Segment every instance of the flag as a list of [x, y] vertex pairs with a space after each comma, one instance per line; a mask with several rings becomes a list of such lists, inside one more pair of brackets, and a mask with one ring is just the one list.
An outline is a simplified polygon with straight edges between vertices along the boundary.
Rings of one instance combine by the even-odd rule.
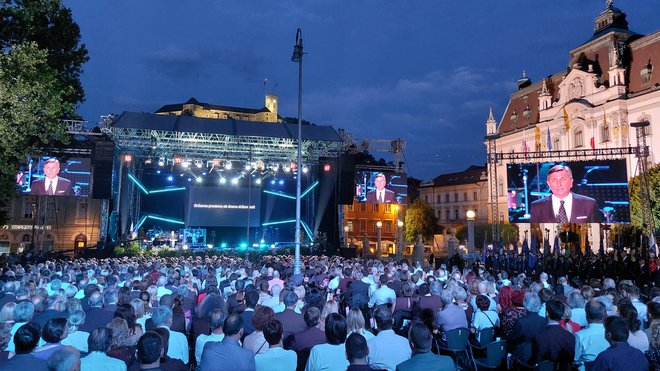
[[601, 233], [599, 244], [599, 254], [601, 259], [604, 257], [605, 253], [603, 239], [603, 233]]
[[524, 137], [523, 140], [522, 146], [523, 152], [525, 156], [526, 158], [528, 153], [528, 148], [526, 143], [526, 139]]
[[529, 247], [527, 238], [525, 238], [522, 244], [522, 253], [526, 256], [528, 256], [530, 251], [529, 252]]
[[555, 237], [553, 245], [553, 254], [556, 256], [560, 255], [559, 254], [559, 239], [558, 235], [555, 235]]
[[568, 114], [564, 105], [563, 110], [563, 117], [565, 125], [566, 131], [569, 132], [570, 130], [570, 123]]
[[552, 150], [552, 144], [550, 130], [550, 129], [548, 125], [547, 132], [547, 150], [550, 151]]
[[541, 151], [541, 132], [539, 127], [537, 125], [535, 128], [535, 150], [537, 151]]
[[482, 263], [484, 263], [486, 262], [487, 240], [487, 232], [485, 232], [484, 237], [482, 251], [482, 255], [481, 259]]
[[537, 254], [539, 253], [538, 246], [538, 241], [535, 239], [537, 238], [532, 238], [531, 241], [530, 245], [530, 249], [532, 253]]
[[603, 109], [603, 129], [607, 134], [608, 128], [607, 122], [606, 115], [604, 108]]
[[590, 145], [592, 150], [595, 150], [595, 125], [593, 125], [592, 128], [592, 135], [590, 141]]
[[548, 255], [550, 252], [551, 247], [549, 241], [549, 236], [548, 238], [544, 238], [544, 242], [543, 253], [544, 255]]
[[517, 256], [519, 253], [518, 248], [517, 241], [514, 241], [513, 244], [513, 251]]

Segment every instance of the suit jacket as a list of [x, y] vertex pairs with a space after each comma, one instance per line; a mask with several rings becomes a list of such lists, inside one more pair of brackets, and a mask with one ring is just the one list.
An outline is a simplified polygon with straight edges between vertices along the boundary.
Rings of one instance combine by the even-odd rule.
[[[573, 193], [572, 192], [573, 199], [571, 212], [570, 223], [586, 223], [599, 222], [600, 218], [598, 214], [597, 204], [595, 199], [585, 196]], [[531, 213], [530, 223], [557, 223], [558, 221], [552, 206], [552, 196], [547, 196], [539, 200], [535, 201], [530, 205]]]
[[41, 312], [35, 312], [32, 320], [30, 321], [37, 324], [42, 331], [44, 326], [50, 319], [57, 318], [68, 318], [67, 312], [62, 312], [52, 309], [48, 309]]
[[[397, 200], [394, 192], [386, 188], [384, 190], [384, 202], [382, 203], [397, 203]], [[377, 195], [377, 191], [376, 190], [372, 190], [372, 191], [367, 192], [366, 198], [366, 202], [368, 203], [372, 203], [374, 204], [379, 203], [376, 196]]]
[[241, 316], [243, 320], [244, 326], [244, 337], [251, 334], [255, 330], [253, 326], [251, 321], [254, 314], [254, 310], [253, 309], [251, 310], [246, 310], [241, 313]]
[[352, 308], [353, 301], [352, 300], [354, 295], [361, 295], [365, 299], [364, 306], [366, 306], [369, 300], [369, 284], [361, 281], [352, 281], [348, 286], [347, 290], [344, 294], [344, 298], [346, 299], [346, 303]]
[[275, 318], [281, 322], [283, 326], [283, 339], [303, 331], [307, 329], [307, 326], [301, 314], [297, 314], [293, 309], [287, 308], [283, 312], [275, 314]]
[[47, 361], [40, 359], [36, 357], [32, 353], [28, 354], [17, 354], [7, 361], [2, 363], [0, 369], [5, 370], [17, 370], [46, 371], [48, 370]]
[[248, 371], [255, 370], [255, 363], [254, 354], [250, 351], [241, 347], [240, 343], [235, 339], [226, 336], [221, 342], [206, 342], [202, 354], [200, 371], [220, 371], [224, 370], [233, 371]]
[[565, 330], [558, 324], [549, 325], [534, 338], [532, 350], [532, 359], [538, 362], [545, 360], [550, 360], [557, 363], [559, 370], [571, 370], [572, 363], [574, 358], [575, 348], [575, 339], [574, 335]]
[[512, 354], [524, 362], [529, 361], [523, 357], [523, 352], [522, 348], [524, 344], [531, 343], [536, 336], [546, 328], [547, 324], [547, 320], [536, 313], [528, 313], [514, 321], [513, 327], [508, 338], [508, 346]]
[[[65, 178], [58, 177], [56, 189], [54, 191], [54, 196], [70, 196], [74, 195], [71, 181]], [[46, 181], [44, 177], [31, 183], [31, 188], [30, 195], [48, 195], [46, 191]]]
[[90, 333], [94, 330], [99, 327], [104, 327], [113, 319], [114, 313], [107, 311], [102, 308], [98, 307], [92, 307], [86, 311], [86, 316], [85, 323], [78, 330]]
[[295, 339], [292, 345], [292, 350], [298, 352], [306, 349], [309, 350], [314, 346], [320, 344], [326, 343], [325, 332], [321, 330], [316, 326], [307, 329], [299, 333], [295, 334]]
[[456, 370], [455, 364], [451, 357], [442, 355], [437, 355], [431, 352], [421, 353], [413, 354], [411, 358], [395, 366], [397, 371], [433, 370]]

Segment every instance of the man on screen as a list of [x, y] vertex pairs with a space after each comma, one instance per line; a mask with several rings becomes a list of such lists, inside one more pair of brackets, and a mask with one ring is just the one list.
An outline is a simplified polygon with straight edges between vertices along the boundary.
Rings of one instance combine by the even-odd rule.
[[555, 165], [548, 171], [547, 182], [553, 194], [536, 201], [531, 204], [531, 215], [530, 222], [535, 223], [585, 223], [598, 222], [598, 212], [596, 200], [589, 197], [577, 194], [571, 192], [573, 181], [571, 169], [565, 165]]
[[43, 164], [44, 178], [32, 182], [30, 194], [33, 195], [69, 196], [73, 195], [73, 188], [70, 180], [58, 176], [60, 169], [59, 161], [55, 158], [50, 158]]
[[397, 203], [397, 200], [395, 196], [395, 192], [385, 188], [387, 181], [386, 176], [382, 173], [378, 173], [375, 177], [374, 182], [376, 189], [368, 192], [366, 196], [366, 202], [369, 203], [379, 204], [390, 203]]

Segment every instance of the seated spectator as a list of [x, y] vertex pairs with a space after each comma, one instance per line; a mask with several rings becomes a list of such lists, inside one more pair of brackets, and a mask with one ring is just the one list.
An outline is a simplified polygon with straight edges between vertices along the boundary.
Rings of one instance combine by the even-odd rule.
[[641, 329], [641, 322], [638, 318], [637, 310], [633, 305], [628, 302], [625, 302], [618, 305], [618, 309], [621, 317], [625, 320], [630, 332], [627, 342], [631, 346], [643, 352], [647, 351], [649, 347], [649, 343], [648, 338], [645, 333]]
[[[576, 344], [574, 360], [575, 365], [579, 367], [580, 371], [585, 371], [585, 363], [593, 362], [600, 353], [609, 347], [609, 344], [605, 338], [605, 330], [603, 322], [606, 317], [606, 309], [599, 301], [593, 300], [586, 304], [585, 309], [588, 326], [575, 334], [575, 338]], [[574, 292], [569, 295], [569, 301], [571, 295], [576, 294]]]
[[652, 370], [660, 370], [660, 321], [652, 321], [650, 326], [651, 334], [651, 340], [649, 349], [645, 353], [650, 365]]
[[80, 326], [84, 324], [86, 316], [84, 311], [80, 310], [77, 310], [69, 314], [68, 318], [68, 322], [69, 328], [67, 337], [62, 340], [61, 343], [63, 345], [73, 346], [77, 350], [82, 353], [87, 353], [88, 349], [87, 344], [89, 333], [79, 330]]
[[381, 306], [376, 308], [373, 315], [379, 332], [374, 338], [368, 341], [369, 351], [369, 364], [373, 366], [393, 371], [399, 363], [409, 359], [411, 356], [411, 350], [407, 339], [394, 333], [392, 329], [393, 319], [391, 310], [385, 306]]
[[167, 354], [168, 352], [169, 337], [171, 332], [165, 328], [161, 327], [152, 330], [155, 332], [163, 339], [163, 354], [160, 358], [160, 369], [164, 371], [188, 371], [188, 366], [179, 359], [170, 358]]
[[284, 327], [284, 339], [285, 349], [288, 349], [289, 345], [292, 341], [295, 334], [305, 330], [307, 326], [302, 315], [295, 312], [295, 310], [298, 297], [294, 292], [289, 292], [284, 298], [284, 303], [286, 308], [283, 312], [275, 314], [275, 319], [278, 319]]
[[504, 338], [509, 338], [517, 320], [527, 314], [527, 310], [524, 305], [525, 292], [521, 290], [514, 290], [507, 286], [502, 288], [501, 292], [505, 292], [510, 290], [510, 305], [506, 305], [506, 308], [500, 314], [501, 322], [501, 333]]
[[358, 333], [350, 333], [345, 343], [346, 353], [346, 359], [348, 360], [349, 364], [347, 371], [374, 371], [375, 369], [368, 365], [367, 358], [369, 351], [366, 339]]
[[576, 323], [582, 328], [587, 326], [588, 322], [586, 318], [585, 307], [585, 299], [580, 291], [574, 290], [568, 294], [567, 303], [571, 310], [571, 320]]
[[59, 349], [50, 356], [47, 362], [48, 370], [53, 371], [80, 371], [81, 365], [80, 352], [76, 349], [70, 346], [66, 346]]
[[564, 314], [559, 322], [560, 326], [565, 330], [573, 334], [577, 333], [581, 329], [580, 325], [572, 321], [572, 312], [570, 307], [567, 304], [563, 303], [564, 307]]
[[[292, 350], [284, 350], [282, 343], [283, 325], [277, 320], [272, 320], [265, 325], [263, 330], [264, 336], [269, 345], [268, 351], [255, 356], [256, 371], [283, 371], [294, 370], [297, 365], [297, 354]], [[307, 311], [311, 309], [318, 309], [316, 308], [309, 308]]]
[[112, 330], [112, 337], [110, 350], [106, 353], [111, 357], [121, 360], [126, 363], [126, 367], [130, 368], [135, 361], [134, 350], [130, 342], [129, 328], [125, 320], [121, 318], [114, 318], [106, 327]]
[[200, 369], [202, 371], [218, 371], [251, 370], [255, 370], [255, 362], [254, 353], [246, 349], [242, 348], [239, 342], [242, 336], [243, 328], [242, 318], [239, 314], [235, 313], [228, 316], [223, 325], [224, 339], [220, 342], [209, 342], [205, 344], [202, 354]]
[[189, 360], [188, 342], [186, 336], [182, 333], [170, 330], [170, 326], [172, 325], [172, 316], [173, 316], [171, 308], [167, 306], [161, 305], [155, 309], [152, 318], [155, 326], [165, 328], [169, 331], [170, 336], [167, 355], [172, 358], [181, 360], [187, 364]]
[[222, 329], [226, 316], [225, 309], [219, 308], [211, 312], [209, 320], [211, 328], [211, 334], [209, 335], [202, 334], [197, 337], [195, 348], [195, 356], [197, 365], [201, 365], [201, 360], [202, 352], [206, 343], [211, 342], [221, 342], [224, 338], [224, 334]]
[[379, 279], [379, 287], [374, 291], [369, 300], [368, 305], [370, 308], [381, 305], [389, 304], [394, 305], [396, 299], [396, 295], [394, 291], [387, 286], [387, 275], [382, 274]]
[[244, 336], [247, 336], [254, 332], [254, 328], [251, 322], [257, 302], [259, 298], [259, 293], [255, 290], [250, 290], [245, 292], [245, 310], [241, 314], [244, 324]]
[[560, 370], [570, 370], [574, 359], [575, 347], [575, 337], [570, 333], [562, 328], [559, 323], [564, 314], [564, 304], [559, 301], [551, 300], [546, 303], [546, 316], [548, 319], [548, 323], [547, 327], [539, 332], [533, 340], [532, 359], [535, 362], [540, 362], [545, 360], [549, 360], [555, 362]]
[[[452, 291], [446, 289], [441, 292], [440, 297], [444, 307], [437, 313], [434, 326], [444, 333], [457, 328], [467, 328], [468, 326], [467, 320], [464, 309], [460, 305], [453, 303], [453, 298]], [[465, 290], [463, 290], [463, 294], [465, 294]]]
[[137, 318], [134, 307], [129, 304], [118, 304], [116, 309], [114, 313], [114, 318], [121, 318], [125, 320], [127, 324], [129, 332], [129, 346], [136, 346], [138, 339], [143, 335], [143, 329], [141, 325], [137, 324]]
[[475, 300], [477, 307], [477, 311], [474, 312], [473, 317], [471, 324], [471, 329], [475, 332], [477, 336], [477, 340], [480, 340], [480, 331], [487, 328], [498, 328], [500, 324], [499, 317], [495, 311], [489, 310], [490, 302], [488, 298], [484, 295], [478, 295]]
[[88, 346], [89, 354], [81, 359], [81, 370], [108, 371], [127, 371], [126, 363], [118, 359], [108, 356], [107, 353], [110, 349], [112, 342], [112, 330], [104, 327], [99, 327], [91, 332], [88, 341]]
[[644, 371], [649, 369], [649, 362], [642, 352], [628, 344], [628, 340], [630, 332], [626, 324], [626, 320], [620, 317], [612, 316], [605, 319], [604, 323], [605, 331], [605, 336], [610, 344], [609, 348], [600, 353], [592, 365], [592, 370], [630, 370], [633, 364], [635, 370]]
[[137, 347], [137, 360], [140, 365], [140, 369], [160, 369], [160, 359], [163, 354], [164, 356], [163, 345], [163, 341], [162, 337], [153, 331], [148, 331], [138, 340]]
[[28, 301], [20, 302], [14, 307], [13, 317], [14, 315], [14, 323], [10, 331], [11, 335], [11, 339], [5, 350], [12, 352], [16, 351], [15, 350], [13, 337], [17, 330], [22, 326], [29, 322], [32, 318], [34, 314], [34, 305]]
[[40, 337], [40, 332], [38, 326], [33, 323], [26, 323], [17, 329], [13, 336], [14, 349], [15, 355], [0, 365], [3, 370], [24, 370], [37, 371], [48, 370], [46, 361], [37, 357], [32, 353], [39, 343]]
[[245, 337], [243, 343], [243, 347], [251, 351], [254, 355], [265, 353], [269, 347], [268, 343], [263, 334], [263, 330], [266, 324], [274, 319], [275, 319], [275, 314], [272, 308], [265, 306], [258, 306], [255, 310], [252, 320], [252, 324], [254, 329], [253, 333]]
[[[308, 307], [303, 316], [306, 324], [308, 327], [307, 329], [294, 335], [294, 341], [291, 348], [297, 352], [305, 350], [309, 351], [313, 346], [324, 343], [326, 340], [324, 331], [319, 328], [321, 323], [320, 318], [321, 314], [317, 307]], [[324, 329], [324, 322], [323, 327]]]
[[14, 302], [9, 302], [5, 304], [4, 304], [0, 310], [0, 322], [4, 323], [8, 323], [12, 325], [14, 324], [14, 318], [13, 311], [17, 304]]
[[67, 336], [68, 330], [68, 321], [64, 318], [54, 318], [47, 321], [43, 327], [42, 338], [45, 343], [44, 345], [36, 349], [33, 354], [38, 358], [46, 360], [55, 352], [65, 346], [60, 343]]
[[306, 370], [317, 370], [340, 371], [345, 371], [349, 364], [345, 355], [346, 350], [345, 346], [345, 342], [347, 331], [346, 321], [342, 315], [337, 313], [331, 313], [326, 320], [325, 327], [326, 343], [317, 345], [312, 348], [307, 363]]
[[[412, 357], [409, 359], [400, 363], [396, 367], [396, 371], [410, 371], [426, 369], [431, 370], [455, 370], [455, 364], [451, 357], [441, 355], [437, 355], [431, 352], [433, 336], [427, 326], [420, 322], [416, 322], [411, 325], [409, 332], [408, 340], [412, 349]], [[485, 307], [488, 308], [488, 303]]]
[[367, 341], [371, 339], [375, 336], [372, 332], [366, 329], [366, 322], [363, 314], [361, 310], [357, 308], [351, 308], [348, 313], [347, 320], [347, 330], [349, 334], [357, 333], [363, 336]]

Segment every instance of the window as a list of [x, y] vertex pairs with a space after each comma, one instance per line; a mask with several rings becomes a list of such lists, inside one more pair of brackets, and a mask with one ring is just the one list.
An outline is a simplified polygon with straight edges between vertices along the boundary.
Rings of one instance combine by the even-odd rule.
[[350, 212], [354, 211], [354, 204], [349, 204], [348, 207], [348, 211], [352, 211]]
[[365, 220], [361, 220], [361, 226], [360, 231], [362, 231], [366, 232], [367, 230], [367, 221]]
[[391, 233], [392, 231], [392, 227], [393, 221], [384, 221], [383, 224], [384, 224], [384, 228], [386, 233]]
[[499, 196], [504, 194], [504, 187], [503, 182], [504, 181], [500, 180], [498, 186], [498, 196]]
[[88, 202], [87, 198], [80, 198], [78, 201], [76, 214], [76, 218], [81, 219], [87, 219]]
[[428, 196], [429, 195], [425, 195], [424, 198], [425, 202], [428, 204], [429, 203]]
[[456, 191], [454, 194], [454, 201], [457, 202], [458, 202], [458, 194]]
[[468, 201], [468, 193], [466, 192], [464, 192], [463, 197], [463, 201]]
[[382, 205], [384, 206], [384, 211], [387, 213], [391, 213], [391, 204], [386, 204]]
[[553, 143], [553, 150], [555, 150], [556, 151], [561, 149], [560, 142], [559, 138], [554, 138]]
[[450, 220], [450, 211], [448, 208], [445, 213], [445, 220]]
[[583, 137], [583, 132], [581, 128], [579, 129], [577, 129], [574, 133], [574, 147], [582, 147], [584, 146]]
[[22, 217], [25, 219], [32, 219], [33, 217], [33, 212], [36, 207], [35, 200], [31, 197], [27, 197], [23, 199], [22, 210]]
[[446, 193], [445, 196], [445, 202], [448, 203], [449, 203], [449, 197], [450, 199], [449, 193]]
[[353, 232], [354, 230], [354, 224], [352, 220], [348, 221], [347, 222], [348, 232]]
[[610, 140], [610, 133], [609, 126], [606, 126], [605, 124], [601, 126], [600, 127], [600, 132], [601, 142], [606, 142]]
[[360, 210], [361, 212], [365, 212], [366, 210], [366, 205], [367, 204], [364, 203], [360, 204]]
[[477, 192], [475, 190], [473, 193], [473, 199], [474, 201], [478, 200]]
[[454, 211], [454, 219], [457, 220], [459, 219], [459, 211], [460, 210], [456, 209]]
[[379, 212], [379, 204], [373, 204], [372, 207], [373, 207], [372, 210], [374, 212]]
[[437, 200], [436, 201], [437, 203], [441, 203], [441, 195], [437, 195]]

